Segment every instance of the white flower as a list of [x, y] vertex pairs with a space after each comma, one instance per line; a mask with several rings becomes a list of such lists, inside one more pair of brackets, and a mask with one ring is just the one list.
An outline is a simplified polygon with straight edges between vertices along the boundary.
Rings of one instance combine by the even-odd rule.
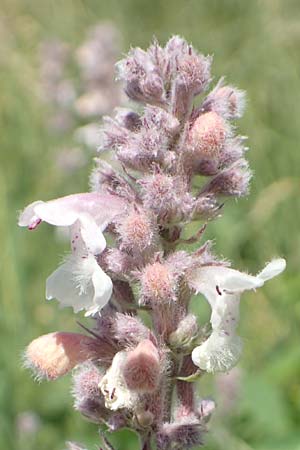
[[212, 327], [212, 332], [209, 338], [199, 346], [194, 349], [192, 353], [192, 358], [195, 365], [208, 372], [219, 372], [228, 371], [235, 366], [240, 357], [242, 349], [242, 342], [236, 332], [239, 316], [239, 308], [240, 296], [243, 291], [248, 290], [255, 289], [262, 286], [264, 282], [280, 274], [285, 268], [286, 264], [284, 259], [276, 259], [271, 262], [256, 276], [252, 276], [226, 267], [218, 266], [207, 266], [196, 270], [193, 274], [190, 284], [196, 292], [204, 295], [210, 304], [212, 311], [210, 320]]
[[99, 387], [103, 395], [105, 400], [105, 407], [114, 411], [124, 408], [133, 409], [135, 405], [138, 405], [138, 398], [137, 394], [129, 390], [126, 385], [123, 375], [123, 367], [127, 357], [127, 353], [125, 351], [121, 351], [116, 354], [113, 359], [112, 364], [100, 382]]
[[46, 282], [46, 298], [49, 300], [56, 298], [62, 307], [72, 306], [75, 313], [81, 310], [86, 310], [85, 316], [89, 316], [94, 314], [101, 310], [110, 299], [112, 292], [112, 282], [110, 278], [101, 268], [92, 253], [85, 256], [75, 255], [70, 255], [64, 263], [49, 276]]
[[102, 232], [110, 221], [117, 215], [123, 212], [126, 205], [123, 199], [119, 197], [111, 195], [93, 192], [91, 193], [80, 193], [67, 196], [46, 202], [40, 201], [34, 202], [26, 207], [24, 211], [20, 214], [19, 221], [19, 226], [26, 226], [31, 230], [35, 229], [43, 220], [52, 225], [70, 227], [71, 233], [72, 249], [76, 251], [76, 243], [77, 239], [81, 238], [86, 247], [87, 251], [96, 255], [101, 253], [105, 247], [105, 241]]
[[110, 221], [125, 208], [125, 203], [121, 198], [111, 195], [95, 193], [84, 193], [72, 195], [46, 202], [38, 201], [31, 204], [24, 210], [19, 219], [19, 226], [28, 226], [30, 230], [36, 228], [42, 220], [56, 226], [70, 227], [71, 245], [72, 253], [61, 266], [50, 275], [46, 283], [46, 299], [57, 298], [62, 306], [72, 306], [75, 312], [86, 309], [86, 316], [96, 314], [109, 300], [112, 293], [112, 281], [99, 266], [96, 256], [102, 253], [107, 245], [102, 232]]

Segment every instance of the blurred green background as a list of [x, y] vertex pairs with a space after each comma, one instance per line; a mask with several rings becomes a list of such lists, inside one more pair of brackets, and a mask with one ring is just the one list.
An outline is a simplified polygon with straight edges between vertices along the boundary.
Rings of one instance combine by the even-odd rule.
[[[249, 136], [249, 159], [255, 175], [250, 196], [237, 202], [227, 202], [223, 217], [208, 228], [207, 237], [214, 237], [216, 251], [232, 261], [234, 266], [254, 273], [274, 256], [284, 256], [288, 262], [286, 273], [257, 292], [244, 295], [240, 331], [245, 343], [243, 358], [234, 376], [218, 378], [214, 383], [209, 375], [199, 383], [199, 396], [213, 396], [220, 407], [211, 424], [206, 446], [210, 450], [300, 450], [300, 342], [299, 338], [300, 306], [298, 295], [300, 291], [300, 184], [300, 5], [298, 0], [187, 0], [183, 1], [169, 0], [63, 0], [0, 0], [0, 118], [1, 122], [0, 151], [1, 308], [0, 321], [0, 448], [4, 450], [63, 450], [65, 439], [81, 441], [90, 449], [96, 449], [99, 442], [97, 426], [86, 422], [73, 410], [69, 377], [53, 383], [36, 384], [20, 364], [23, 348], [38, 335], [57, 330], [71, 331], [78, 328], [70, 310], [58, 310], [56, 302], [47, 304], [44, 300], [44, 280], [57, 265], [69, 245], [58, 240], [54, 229], [44, 224], [35, 234], [16, 227], [17, 211], [36, 199], [50, 199], [70, 193], [85, 191], [88, 187], [88, 174], [92, 165], [92, 152], [84, 150], [89, 162], [71, 173], [58, 172], [54, 157], [55, 149], [74, 145], [72, 133], [51, 134], [45, 125], [49, 111], [37, 94], [39, 71], [37, 54], [40, 43], [47, 39], [57, 38], [75, 48], [83, 41], [88, 27], [102, 21], [113, 21], [122, 36], [120, 55], [132, 45], [146, 47], [154, 35], [163, 43], [174, 33], [182, 35], [204, 53], [214, 55], [213, 74], [216, 80], [223, 74], [230, 83], [248, 91], [248, 104], [245, 116], [239, 123], [241, 133]], [[128, 431], [113, 439], [119, 450], [135, 450], [136, 439]]]

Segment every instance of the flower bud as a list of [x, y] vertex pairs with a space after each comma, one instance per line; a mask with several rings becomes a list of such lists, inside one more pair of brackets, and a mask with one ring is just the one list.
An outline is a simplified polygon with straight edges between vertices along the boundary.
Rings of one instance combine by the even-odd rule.
[[158, 173], [144, 178], [140, 181], [142, 188], [142, 193], [144, 205], [151, 210], [157, 217], [158, 224], [164, 224], [170, 222], [180, 221], [189, 216], [190, 212], [192, 209], [192, 198], [184, 181], [182, 178], [169, 176], [163, 173]]
[[151, 411], [143, 410], [138, 412], [137, 411], [136, 418], [140, 426], [144, 428], [147, 428], [151, 426], [153, 422], [154, 416], [152, 412]]
[[191, 52], [191, 54], [187, 54], [178, 61], [178, 71], [180, 75], [184, 81], [188, 91], [195, 95], [201, 93], [207, 86], [210, 80], [210, 74], [211, 58], [196, 54]]
[[93, 339], [83, 335], [74, 333], [58, 332], [54, 332], [39, 337], [30, 343], [25, 352], [25, 367], [32, 369], [38, 379], [43, 379], [54, 380], [66, 374], [74, 368], [78, 364], [86, 360], [90, 357], [87, 347], [93, 340]]
[[84, 399], [98, 400], [100, 399], [100, 395], [98, 386], [103, 376], [101, 373], [93, 363], [86, 363], [81, 366], [76, 372], [73, 377], [73, 394], [75, 398], [75, 407], [81, 403]]
[[190, 416], [175, 422], [169, 423], [164, 423], [158, 431], [157, 436], [157, 450], [166, 450], [170, 448], [170, 444], [177, 444], [178, 447], [182, 449], [189, 449], [195, 446], [200, 446], [203, 442], [203, 427], [199, 420], [197, 419], [195, 415], [191, 414]]
[[232, 86], [223, 86], [223, 79], [221, 79], [217, 85], [204, 101], [201, 107], [202, 110], [209, 111], [214, 111], [226, 119], [237, 119], [242, 117], [245, 107], [245, 92], [236, 88]]
[[247, 195], [248, 192], [249, 182], [251, 178], [251, 173], [248, 167], [248, 163], [244, 159], [240, 159], [228, 169], [226, 169], [221, 172], [208, 183], [203, 189], [202, 193], [212, 193], [216, 195], [235, 196], [241, 197], [242, 196]]
[[116, 412], [112, 414], [106, 422], [110, 432], [116, 431], [128, 426], [128, 418], [125, 413], [120, 412]]
[[207, 219], [205, 220], [210, 219], [216, 217], [217, 217], [220, 212], [220, 206], [217, 202], [216, 198], [213, 194], [209, 193], [209, 194], [200, 195], [195, 201], [194, 203], [193, 214], [192, 216], [194, 220], [201, 218], [202, 220]]
[[223, 118], [216, 113], [212, 111], [211, 112], [207, 112], [199, 116], [195, 121], [190, 131], [189, 138], [190, 143], [194, 151], [194, 154], [200, 159], [218, 159], [222, 148], [225, 142], [228, 132], [228, 128]]
[[105, 255], [105, 262], [108, 272], [112, 272], [117, 275], [121, 277], [128, 273], [135, 268], [136, 264], [134, 258], [126, 252], [120, 250], [116, 248], [111, 248]]
[[104, 399], [99, 390], [98, 386], [103, 376], [96, 366], [91, 363], [87, 363], [80, 367], [73, 377], [73, 395], [75, 400], [74, 405], [76, 410], [77, 410], [84, 416], [93, 422], [98, 423], [107, 418], [108, 412], [105, 407]]
[[141, 253], [153, 245], [156, 238], [156, 228], [153, 220], [145, 211], [132, 208], [132, 210], [119, 218], [117, 224], [117, 232], [119, 233], [121, 241], [121, 250], [125, 250], [132, 254]]
[[[95, 159], [96, 166], [92, 172], [90, 178], [90, 184], [93, 191], [99, 192], [106, 192], [110, 194], [114, 194], [124, 198], [132, 203], [135, 199], [135, 192], [125, 178], [120, 175], [113, 167], [106, 162], [98, 158]], [[120, 214], [122, 211], [120, 209]]]
[[144, 393], [149, 393], [155, 391], [158, 385], [160, 377], [160, 359], [158, 350], [149, 339], [145, 339], [133, 350], [128, 353], [123, 369], [123, 375], [128, 388], [133, 391]]
[[138, 345], [140, 342], [149, 337], [149, 330], [137, 316], [133, 316], [128, 314], [116, 313], [112, 326], [114, 334], [115, 339], [117, 340], [121, 347], [134, 346]]
[[171, 302], [176, 300], [176, 282], [170, 270], [166, 265], [159, 262], [155, 262], [155, 263], [147, 265], [144, 270], [141, 277], [141, 299], [142, 303], [147, 304], [157, 304], [162, 302], [167, 303]]
[[164, 87], [162, 78], [154, 71], [149, 73], [143, 84], [143, 93], [150, 103], [156, 103], [160, 104], [162, 101], [164, 94]]
[[154, 104], [159, 104], [164, 102], [164, 88], [163, 81], [153, 60], [151, 54], [140, 49], [136, 48], [131, 51], [127, 57], [117, 63], [118, 79], [125, 81], [125, 91], [130, 99], [140, 102], [146, 102]]
[[131, 131], [135, 131], [139, 129], [141, 125], [141, 120], [139, 115], [135, 112], [125, 108], [117, 108], [115, 118], [118, 123], [122, 126]]
[[170, 334], [169, 338], [169, 342], [172, 347], [182, 351], [185, 351], [190, 349], [198, 333], [198, 326], [196, 317], [192, 314], [188, 314], [185, 318], [180, 321], [178, 327], [174, 332]]

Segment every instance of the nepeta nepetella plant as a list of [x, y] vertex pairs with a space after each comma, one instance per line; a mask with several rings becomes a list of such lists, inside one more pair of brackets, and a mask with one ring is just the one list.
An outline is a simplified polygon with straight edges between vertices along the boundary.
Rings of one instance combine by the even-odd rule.
[[[92, 319], [86, 334], [55, 332], [36, 338], [26, 349], [25, 361], [39, 379], [55, 380], [73, 370], [73, 392], [76, 409], [89, 419], [112, 431], [127, 427], [139, 434], [142, 450], [188, 449], [202, 444], [207, 422], [214, 408], [214, 402], [197, 398], [193, 381], [205, 373], [228, 372], [237, 364], [242, 352], [242, 341], [237, 332], [240, 298], [243, 291], [256, 289], [285, 269], [284, 259], [275, 259], [255, 276], [232, 269], [227, 261], [219, 259], [213, 254], [210, 241], [200, 243], [196, 252], [177, 250], [179, 244], [202, 240], [206, 223], [220, 216], [224, 197], [240, 197], [246, 195], [251, 174], [245, 156], [245, 138], [236, 134], [234, 121], [242, 116], [244, 105], [244, 92], [226, 84], [222, 78], [209, 93], [211, 58], [200, 54], [182, 38], [175, 36], [163, 48], [155, 41], [146, 52], [137, 47], [117, 64], [118, 76], [123, 83], [127, 96], [138, 105], [135, 109], [117, 109], [114, 118], [105, 118], [99, 152], [107, 157], [105, 152], [112, 151], [111, 164], [99, 158], [91, 176], [91, 192], [76, 194], [46, 202], [37, 201], [29, 205], [20, 215], [19, 224], [33, 230], [43, 221], [57, 227], [68, 227], [70, 231], [71, 252], [63, 264], [50, 275], [46, 283], [46, 299], [57, 299], [61, 306], [72, 306], [75, 313], [82, 311]], [[211, 308], [210, 327], [199, 327], [198, 318], [189, 310], [191, 297], [200, 293], [199, 301], [207, 301]], [[182, 236], [183, 227], [193, 221], [202, 222], [196, 235], [185, 241]], [[104, 448], [113, 448], [104, 437]], [[80, 448], [74, 443], [68, 443], [70, 449]], [[106, 236], [110, 236], [111, 247], [106, 245]]]

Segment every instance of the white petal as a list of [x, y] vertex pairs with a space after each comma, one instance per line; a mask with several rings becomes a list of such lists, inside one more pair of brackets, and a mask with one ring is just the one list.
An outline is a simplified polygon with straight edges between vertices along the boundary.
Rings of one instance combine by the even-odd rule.
[[266, 281], [278, 275], [285, 270], [286, 266], [286, 262], [283, 258], [279, 258], [274, 260], [267, 264], [265, 268], [257, 275], [262, 280]]
[[260, 278], [232, 269], [227, 269], [226, 274], [224, 274], [224, 278], [220, 284], [221, 288], [228, 290], [232, 292], [242, 292], [248, 290], [254, 289], [260, 287], [265, 283]]
[[240, 294], [230, 294], [224, 293], [218, 297], [212, 311], [210, 322], [211, 322], [213, 330], [218, 330], [227, 333], [232, 334], [235, 330], [237, 328], [239, 317]]
[[60, 303], [61, 307], [65, 307], [72, 306], [75, 313], [76, 313], [90, 305], [93, 294], [92, 289], [82, 291], [74, 278], [74, 262], [70, 259], [69, 259], [51, 274], [46, 281], [46, 298], [49, 300], [56, 298]]
[[100, 382], [99, 387], [103, 395], [105, 400], [105, 407], [114, 411], [125, 408], [129, 409], [133, 409], [134, 407], [139, 405], [138, 399], [138, 395], [127, 388], [124, 378], [122, 374], [122, 369], [127, 356], [125, 351], [116, 353], [113, 359], [112, 364]]
[[231, 292], [241, 292], [245, 290], [254, 289], [263, 285], [264, 283], [261, 278], [252, 276], [227, 267], [219, 266], [207, 266], [196, 270], [190, 282], [191, 287], [198, 293], [202, 293], [207, 299], [211, 306], [213, 307], [220, 292], [227, 290]]
[[112, 282], [109, 276], [100, 268], [98, 264], [97, 265], [92, 276], [92, 281], [94, 289], [94, 293], [93, 302], [92, 306], [90, 306], [84, 316], [89, 316], [95, 314], [103, 308], [108, 302], [112, 294], [113, 286]]
[[19, 217], [18, 224], [20, 226], [30, 226], [38, 220], [40, 218], [36, 216], [35, 211], [35, 207], [40, 204], [44, 202], [40, 201], [35, 201], [26, 207], [21, 213]]
[[233, 368], [237, 363], [240, 357], [242, 350], [242, 343], [240, 338], [235, 334], [228, 336], [214, 331], [209, 338], [202, 344], [194, 349], [192, 353], [192, 359], [195, 365], [199, 367], [199, 368], [208, 372], [227, 372]]
[[86, 214], [92, 217], [100, 227], [107, 225], [116, 215], [124, 211], [126, 204], [125, 200], [117, 196], [93, 192], [91, 193], [83, 193], [75, 194], [52, 200], [45, 202], [40, 201], [30, 204], [21, 215], [19, 221], [20, 226], [25, 226], [29, 225], [32, 218], [34, 216], [50, 224], [58, 226], [71, 226], [82, 214]]
[[70, 196], [53, 200], [46, 202], [42, 202], [35, 207], [35, 214], [42, 220], [52, 225], [59, 226], [69, 226], [73, 224], [77, 220], [78, 216], [78, 212], [72, 206], [74, 205], [68, 201]]
[[82, 257], [73, 255], [55, 271], [48, 277], [46, 284], [46, 298], [51, 299], [56, 298], [60, 303], [62, 307], [72, 306], [75, 313], [83, 309], [87, 311], [85, 315], [92, 315], [99, 311], [110, 299], [112, 292], [112, 283], [110, 279], [99, 266], [92, 254], [86, 257]]
[[86, 247], [87, 251], [93, 255], [97, 255], [102, 253], [106, 247], [106, 241], [100, 228], [96, 223], [91, 217], [86, 215], [82, 215], [79, 219], [81, 225], [80, 230], [81, 235]]

